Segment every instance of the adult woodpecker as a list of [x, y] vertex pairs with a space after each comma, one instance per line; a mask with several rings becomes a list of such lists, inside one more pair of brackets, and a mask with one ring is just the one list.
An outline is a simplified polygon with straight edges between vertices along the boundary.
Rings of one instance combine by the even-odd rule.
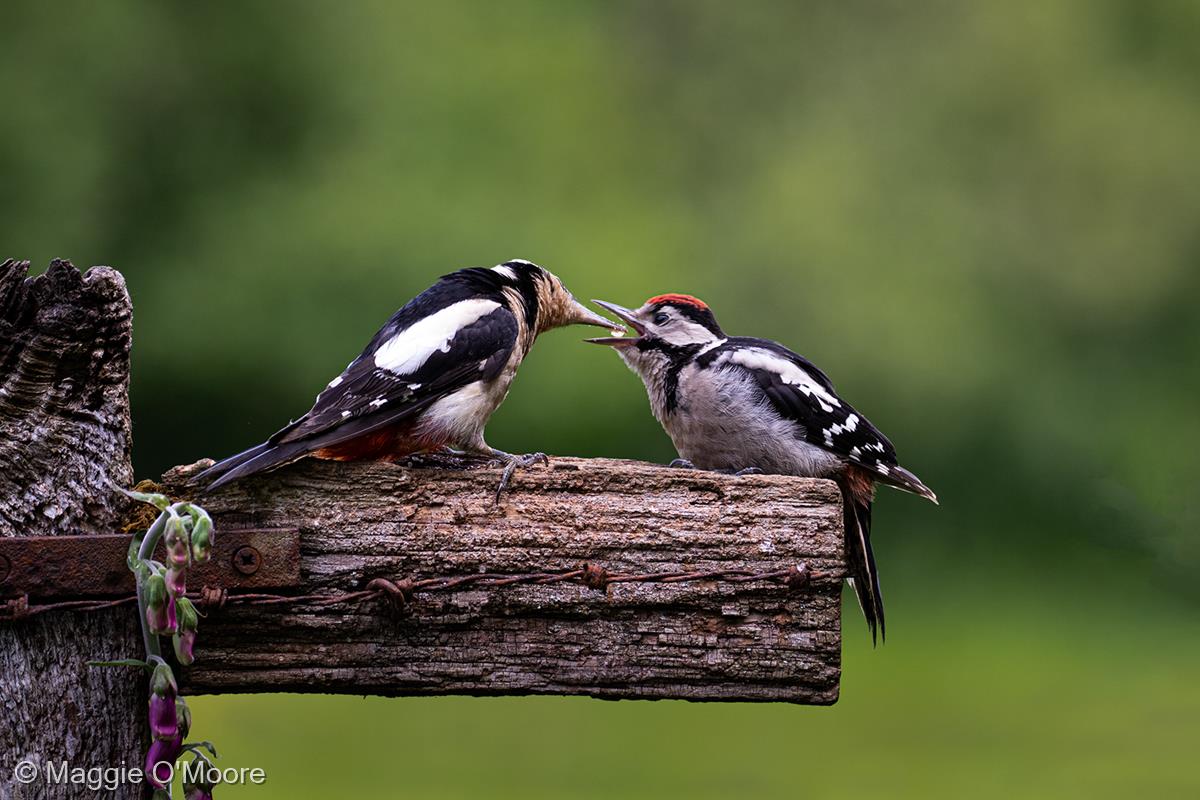
[[635, 311], [604, 301], [593, 301], [627, 323], [637, 335], [596, 338], [588, 341], [611, 346], [645, 384], [652, 409], [682, 457], [671, 464], [742, 474], [753, 472], [832, 478], [841, 486], [850, 578], [873, 637], [885, 634], [884, 612], [876, 566], [870, 542], [871, 510], [876, 484], [883, 483], [937, 502], [935, 495], [912, 473], [898, 464], [894, 447], [874, 425], [837, 395], [829, 378], [810, 361], [771, 340], [725, 335], [707, 304], [689, 295], [668, 294], [654, 297]]
[[396, 460], [409, 455], [451, 448], [500, 460], [506, 464], [496, 499], [516, 468], [547, 460], [544, 454], [514, 455], [487, 446], [483, 432], [487, 421], [505, 397], [518, 368], [540, 333], [569, 324], [590, 324], [618, 331], [623, 327], [581, 306], [554, 274], [526, 260], [512, 260], [491, 268], [467, 268], [444, 276], [394, 314], [358, 356], [320, 392], [310, 410], [259, 445], [217, 463], [198, 475], [197, 480], [208, 480], [210, 491], [237, 479], [286, 464], [305, 456], [336, 460]]

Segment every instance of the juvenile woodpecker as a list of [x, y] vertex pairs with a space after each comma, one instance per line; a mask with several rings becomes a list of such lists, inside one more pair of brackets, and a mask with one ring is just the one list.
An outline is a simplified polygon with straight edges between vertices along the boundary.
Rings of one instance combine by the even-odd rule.
[[517, 370], [539, 334], [551, 329], [577, 323], [619, 330], [623, 327], [581, 306], [553, 273], [525, 260], [512, 260], [491, 268], [467, 268], [444, 276], [394, 314], [358, 356], [319, 393], [311, 409], [257, 446], [219, 462], [198, 475], [210, 491], [232, 481], [309, 456], [334, 460], [396, 460], [409, 455], [453, 448], [502, 461], [506, 466], [497, 499], [515, 469], [546, 459], [545, 454], [513, 455], [487, 446], [483, 432], [488, 419], [504, 399]]
[[593, 301], [625, 322], [637, 335], [589, 339], [612, 347], [645, 384], [652, 410], [682, 457], [671, 464], [741, 474], [752, 472], [831, 478], [841, 486], [850, 578], [873, 637], [885, 634], [884, 612], [876, 566], [870, 542], [871, 510], [876, 483], [888, 484], [936, 502], [936, 496], [913, 474], [899, 465], [893, 445], [874, 425], [837, 395], [829, 378], [811, 362], [772, 340], [726, 336], [706, 303], [688, 295], [670, 294], [653, 297], [635, 311], [604, 301]]

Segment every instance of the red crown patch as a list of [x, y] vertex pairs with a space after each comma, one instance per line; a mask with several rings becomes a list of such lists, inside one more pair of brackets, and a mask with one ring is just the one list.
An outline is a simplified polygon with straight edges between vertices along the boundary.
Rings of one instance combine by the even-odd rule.
[[708, 309], [707, 304], [692, 295], [669, 293], [650, 298], [646, 303], [652, 305], [662, 303], [680, 304], [689, 305], [702, 309]]

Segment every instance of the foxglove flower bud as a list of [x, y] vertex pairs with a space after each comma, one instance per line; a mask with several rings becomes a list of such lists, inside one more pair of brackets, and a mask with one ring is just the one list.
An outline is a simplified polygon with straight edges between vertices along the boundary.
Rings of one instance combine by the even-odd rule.
[[210, 559], [213, 529], [211, 520], [207, 514], [202, 514], [195, 522], [191, 535], [191, 553], [194, 563], [205, 563]]
[[182, 665], [189, 666], [194, 662], [194, 647], [196, 635], [194, 631], [189, 631], [179, 630], [173, 637], [172, 642], [177, 661]]
[[212, 785], [202, 786], [198, 784], [194, 784], [189, 787], [185, 787], [185, 800], [213, 800]]
[[[209, 771], [212, 767], [211, 763], [204, 757], [198, 755], [192, 766], [185, 771], [184, 789], [185, 793], [185, 800], [213, 800], [213, 783], [208, 776]], [[188, 778], [195, 778], [189, 782]]]
[[164, 577], [156, 573], [147, 578], [144, 590], [144, 600], [146, 608], [146, 621], [149, 631], [153, 634], [161, 634], [169, 631], [170, 621], [169, 606], [173, 604], [173, 598], [168, 591]]
[[166, 573], [165, 580], [167, 588], [175, 597], [182, 597], [186, 592], [186, 569], [181, 566], [171, 566]]
[[167, 597], [166, 622], [166, 626], [162, 632], [164, 634], [174, 634], [177, 630], [177, 603], [174, 594], [168, 593]]
[[194, 661], [194, 655], [193, 651], [198, 621], [198, 614], [193, 604], [185, 597], [181, 597], [177, 600], [178, 620], [178, 629], [173, 638], [173, 645], [176, 657], [180, 664], [189, 665]]
[[160, 662], [155, 667], [151, 675], [150, 692], [154, 695], [176, 697], [178, 690], [177, 683], [170, 666], [165, 663]]
[[187, 531], [183, 519], [177, 516], [172, 516], [167, 521], [163, 539], [167, 552], [167, 559], [170, 564], [180, 567], [186, 567], [190, 556]]
[[178, 722], [178, 734], [185, 739], [190, 731], [192, 721], [190, 709], [182, 697], [176, 697], [176, 711]]
[[177, 687], [173, 673], [168, 665], [160, 663], [155, 669], [151, 678], [149, 704], [149, 723], [154, 740], [170, 740], [179, 734], [179, 728], [177, 701]]
[[157, 789], [166, 789], [174, 773], [174, 765], [182, 751], [183, 738], [177, 734], [171, 740], [154, 740], [147, 753], [145, 765], [145, 776], [147, 781]]

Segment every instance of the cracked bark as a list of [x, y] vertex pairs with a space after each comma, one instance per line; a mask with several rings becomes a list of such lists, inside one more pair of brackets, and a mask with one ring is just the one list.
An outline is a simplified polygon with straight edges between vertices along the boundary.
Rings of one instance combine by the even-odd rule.
[[[517, 586], [417, 594], [408, 615], [394, 616], [382, 600], [349, 605], [226, 606], [202, 621], [195, 664], [182, 678], [190, 692], [282, 691], [396, 695], [441, 694], [580, 694], [611, 698], [680, 698], [696, 700], [769, 700], [824, 704], [836, 701], [840, 671], [840, 579], [843, 569], [840, 493], [832, 482], [779, 476], [733, 477], [635, 462], [554, 457], [548, 468], [521, 469], [499, 507], [492, 503], [498, 468], [457, 469], [306, 461], [196, 497], [213, 515], [217, 528], [300, 528], [302, 593], [338, 593], [363, 589], [369, 580], [568, 570], [587, 560], [615, 573], [742, 569], [767, 573], [802, 561], [834, 578], [795, 592], [764, 582], [741, 584], [717, 581], [671, 584], [618, 583], [601, 592], [576, 584]], [[186, 478], [206, 462], [169, 471], [163, 483], [174, 496], [193, 496]]]
[[[83, 275], [68, 262], [54, 260], [46, 274], [27, 278], [29, 263], [9, 260], [0, 264], [0, 537], [113, 532], [120, 506], [106, 479], [126, 485], [131, 481], [128, 381], [132, 307], [120, 273], [100, 266]], [[88, 668], [85, 660], [132, 657], [141, 653], [137, 618], [124, 608], [86, 615], [47, 615], [0, 626], [0, 796], [32, 799], [90, 796], [84, 787], [46, 785], [43, 774], [31, 785], [16, 784], [12, 768], [28, 758], [41, 767], [48, 761], [84, 766], [139, 765], [143, 747], [145, 698], [142, 677], [130, 670]], [[108, 797], [138, 798], [139, 787], [126, 785]]]

